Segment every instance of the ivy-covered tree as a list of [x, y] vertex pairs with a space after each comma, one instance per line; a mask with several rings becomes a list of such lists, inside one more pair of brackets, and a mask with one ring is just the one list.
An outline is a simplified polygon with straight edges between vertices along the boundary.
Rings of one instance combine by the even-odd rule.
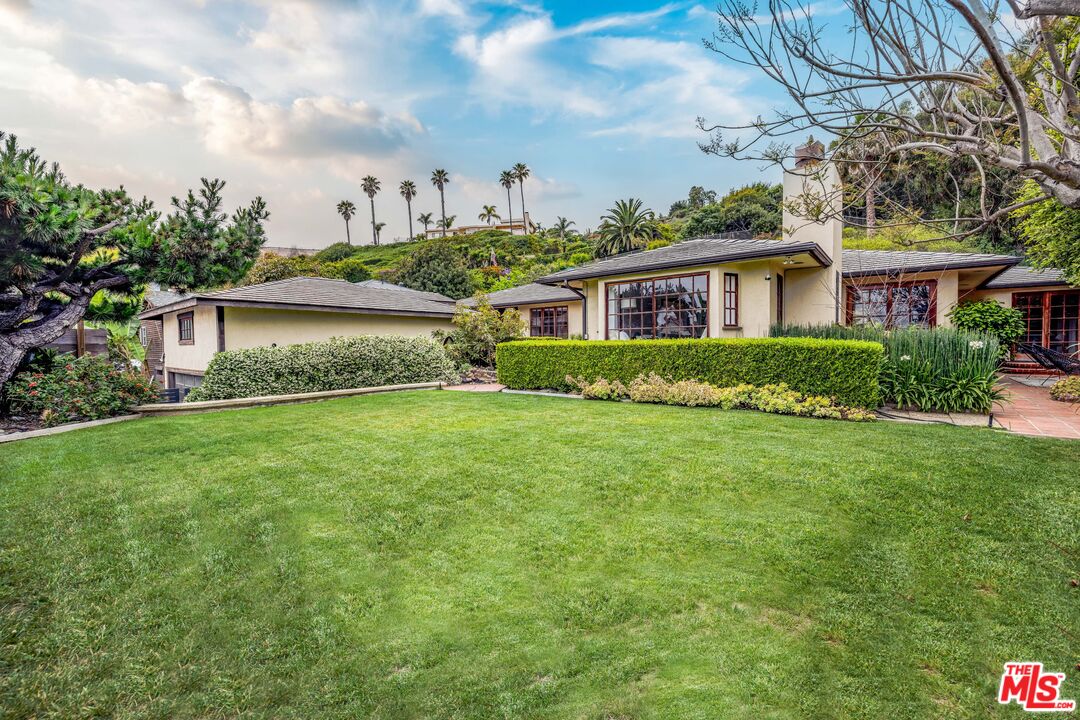
[[425, 244], [406, 259], [395, 276], [395, 282], [409, 288], [422, 291], [439, 293], [455, 299], [467, 297], [473, 293], [473, 282], [461, 254], [443, 240]]
[[50, 343], [83, 318], [94, 296], [106, 290], [118, 297], [130, 296], [137, 287], [151, 281], [182, 290], [215, 285], [241, 278], [256, 258], [265, 239], [263, 223], [270, 216], [261, 197], [227, 217], [220, 209], [224, 181], [203, 179], [199, 193], [189, 192], [183, 200], [172, 198], [173, 212], [163, 219], [148, 200], [132, 200], [123, 188], [94, 190], [69, 182], [56, 164], [46, 164], [32, 148], [21, 148], [15, 137], [0, 132], [0, 389], [7, 382], [27, 351]]

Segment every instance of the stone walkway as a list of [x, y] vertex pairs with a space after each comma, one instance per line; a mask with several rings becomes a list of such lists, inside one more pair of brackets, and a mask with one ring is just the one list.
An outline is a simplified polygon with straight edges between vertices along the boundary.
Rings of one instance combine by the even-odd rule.
[[1002, 382], [1008, 403], [995, 407], [994, 420], [1003, 427], [1013, 432], [1029, 435], [1073, 439], [1080, 439], [1080, 404], [1060, 402], [1050, 399], [1048, 387], [1031, 386], [1007, 377]]

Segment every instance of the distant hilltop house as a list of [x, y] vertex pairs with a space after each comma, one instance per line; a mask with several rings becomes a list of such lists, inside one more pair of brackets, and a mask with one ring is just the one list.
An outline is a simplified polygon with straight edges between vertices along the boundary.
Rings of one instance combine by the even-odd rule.
[[290, 247], [274, 246], [268, 246], [264, 245], [261, 250], [263, 254], [273, 254], [286, 257], [312, 256], [319, 252], [319, 248], [299, 248], [294, 246]]
[[[497, 230], [512, 233], [533, 234], [539, 229], [531, 219], [528, 212], [524, 212], [524, 220], [516, 218], [512, 221], [501, 221], [491, 224], [460, 225], [446, 230], [446, 236], [460, 236], [469, 235], [490, 230]], [[433, 228], [425, 232], [423, 231], [416, 233], [417, 239], [441, 237], [443, 233], [441, 228]]]

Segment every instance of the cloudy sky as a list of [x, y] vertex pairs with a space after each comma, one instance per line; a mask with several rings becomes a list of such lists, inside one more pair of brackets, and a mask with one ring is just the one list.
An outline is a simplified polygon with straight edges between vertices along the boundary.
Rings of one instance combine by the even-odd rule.
[[205, 176], [225, 178], [231, 207], [259, 193], [270, 203], [270, 245], [318, 247], [343, 239], [343, 225], [334, 208], [339, 199], [352, 199], [362, 210], [352, 237], [366, 239], [367, 199], [359, 189], [359, 178], [372, 173], [384, 184], [376, 203], [384, 240], [407, 235], [407, 216], [396, 186], [409, 177], [421, 187], [413, 212], [438, 211], [438, 198], [428, 179], [433, 167], [451, 172], [446, 211], [472, 223], [486, 202], [505, 214], [506, 192], [496, 183], [500, 171], [522, 161], [534, 170], [525, 187], [529, 214], [545, 225], [564, 214], [585, 230], [618, 198], [637, 196], [661, 211], [697, 183], [720, 191], [759, 179], [778, 181], [778, 170], [704, 156], [694, 118], [742, 123], [771, 108], [770, 89], [746, 70], [728, 66], [700, 43], [715, 27], [714, 13], [697, 3], [431, 0], [171, 0], [167, 1], [0, 0], [0, 126], [61, 165], [71, 179], [93, 186], [125, 185], [135, 195], [147, 195], [161, 206]]

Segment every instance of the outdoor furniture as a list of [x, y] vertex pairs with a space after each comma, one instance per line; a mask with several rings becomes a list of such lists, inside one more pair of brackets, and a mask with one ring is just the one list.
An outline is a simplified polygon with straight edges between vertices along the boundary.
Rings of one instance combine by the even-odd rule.
[[1017, 349], [1031, 357], [1036, 363], [1045, 368], [1051, 370], [1055, 369], [1070, 375], [1075, 374], [1080, 374], [1080, 360], [1067, 354], [1037, 345], [1029, 343], [1017, 343]]

